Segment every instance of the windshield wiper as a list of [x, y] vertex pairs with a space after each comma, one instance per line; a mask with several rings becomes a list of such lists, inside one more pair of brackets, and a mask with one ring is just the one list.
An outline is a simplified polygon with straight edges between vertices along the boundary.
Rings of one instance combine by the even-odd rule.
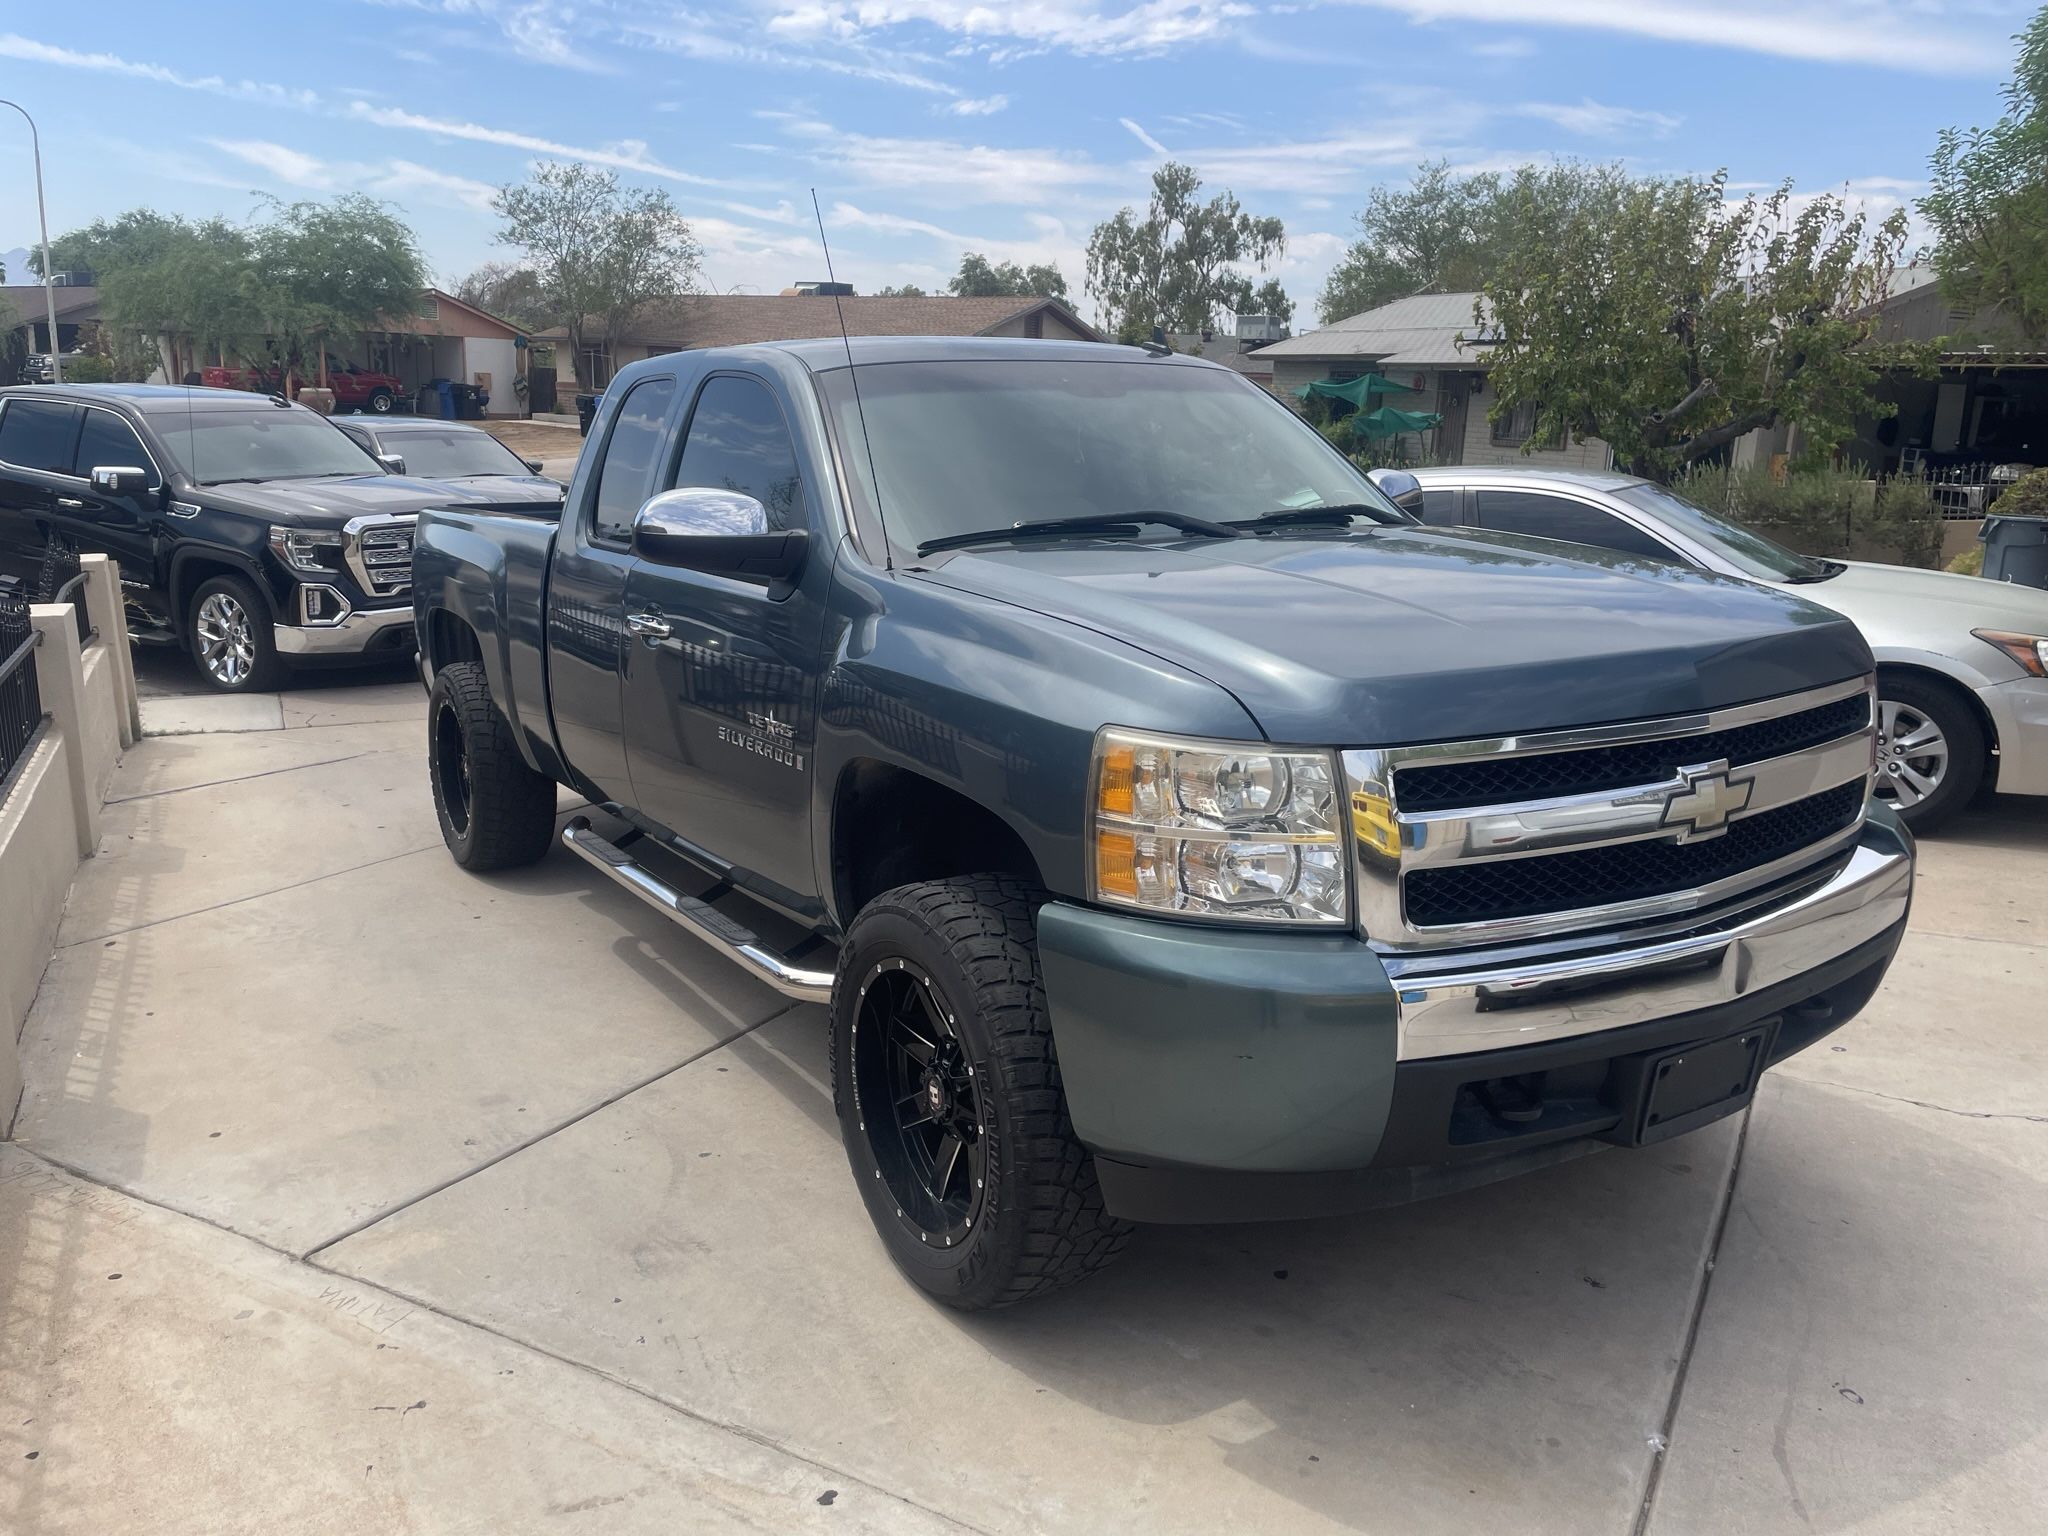
[[1185, 533], [1214, 538], [1238, 538], [1236, 527], [1176, 512], [1157, 510], [1142, 510], [1112, 514], [1099, 514], [1021, 522], [1009, 526], [952, 534], [921, 542], [916, 548], [919, 556], [975, 544], [1071, 534], [1131, 532], [1140, 524], [1155, 524], [1170, 527]]
[[1350, 503], [1283, 508], [1261, 514], [1253, 518], [1230, 520], [1229, 527], [1257, 529], [1293, 526], [1346, 526], [1358, 517], [1369, 517], [1378, 525], [1381, 518], [1381, 509], [1364, 503]]

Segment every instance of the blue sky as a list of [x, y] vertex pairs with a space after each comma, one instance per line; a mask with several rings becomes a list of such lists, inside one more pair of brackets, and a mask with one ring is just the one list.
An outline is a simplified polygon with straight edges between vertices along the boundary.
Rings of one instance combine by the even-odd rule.
[[[62, 7], [0, 4], [0, 95], [21, 101], [40, 121], [53, 233], [132, 206], [245, 219], [260, 198], [367, 190], [404, 210], [442, 281], [496, 257], [489, 193], [541, 157], [583, 157], [673, 194], [704, 242], [706, 286], [768, 292], [822, 272], [806, 189], [819, 189], [841, 274], [865, 290], [896, 281], [939, 287], [965, 249], [1061, 266], [1084, 309], [1081, 254], [1094, 222], [1145, 196], [1152, 167], [1167, 157], [1188, 161], [1255, 212], [1283, 216], [1291, 245], [1278, 271], [1307, 313], [1371, 186], [1399, 182], [1425, 156], [1491, 168], [1549, 155], [1623, 159], [1643, 171], [1727, 169], [1738, 186], [1792, 178], [1803, 192], [1845, 187], [1882, 210], [1913, 198], [1939, 128], [1990, 120], [2027, 5], [2017, 0], [1249, 0], [752, 0], [706, 8], [657, 0], [325, 0], [314, 5], [112, 0]], [[35, 237], [25, 129], [10, 112], [0, 116], [0, 251]]]

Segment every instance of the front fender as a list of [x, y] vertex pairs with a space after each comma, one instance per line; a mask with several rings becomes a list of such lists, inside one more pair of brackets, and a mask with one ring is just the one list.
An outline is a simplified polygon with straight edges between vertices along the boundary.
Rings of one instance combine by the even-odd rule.
[[1088, 777], [1095, 733], [1106, 724], [1233, 740], [1262, 740], [1257, 724], [1229, 693], [1205, 679], [1111, 637], [1035, 611], [902, 575], [874, 573], [851, 556], [841, 559], [832, 592], [818, 722], [812, 807], [819, 890], [831, 893], [832, 805], [844, 769], [857, 760], [871, 760], [914, 771], [948, 787], [999, 817], [1022, 841], [1051, 892], [1084, 898]]

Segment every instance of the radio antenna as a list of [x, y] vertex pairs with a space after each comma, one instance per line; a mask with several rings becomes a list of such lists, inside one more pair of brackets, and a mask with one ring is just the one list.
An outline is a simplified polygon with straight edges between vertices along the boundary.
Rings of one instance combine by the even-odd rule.
[[[886, 521], [882, 514], [880, 486], [858, 382], [857, 370], [844, 317], [842, 304], [816, 189], [810, 190], [828, 274], [828, 281], [848, 365], [849, 379], [862, 434], [864, 451], [868, 463], [877, 519], [883, 522], [886, 536]], [[893, 559], [888, 550], [885, 535], [883, 552], [889, 568], [893, 569]]]

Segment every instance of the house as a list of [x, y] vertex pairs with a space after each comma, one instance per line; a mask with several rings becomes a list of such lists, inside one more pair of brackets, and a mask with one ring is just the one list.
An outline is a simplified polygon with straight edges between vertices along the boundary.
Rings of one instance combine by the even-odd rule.
[[385, 317], [383, 329], [365, 331], [346, 346], [331, 349], [342, 361], [398, 377], [412, 394], [439, 377], [482, 386], [489, 395], [489, 417], [521, 417], [529, 411], [518, 381], [528, 375], [531, 337], [515, 325], [437, 288], [428, 288], [411, 314]]
[[[50, 352], [47, 296], [41, 283], [0, 285], [0, 336], [19, 332], [21, 356]], [[66, 353], [79, 350], [82, 341], [89, 346], [100, 319], [98, 287], [88, 284], [69, 284], [59, 281], [49, 290], [57, 308], [57, 351]], [[0, 367], [6, 366], [9, 349], [0, 348]], [[0, 383], [15, 382], [11, 379], [0, 379]]]
[[[617, 369], [649, 356], [691, 349], [839, 335], [842, 315], [847, 335], [1003, 336], [1094, 341], [1104, 339], [1061, 299], [1040, 296], [976, 297], [835, 296], [815, 290], [825, 285], [803, 285], [778, 295], [698, 295], [648, 304], [626, 325], [608, 355], [593, 341], [575, 361], [575, 376], [585, 388], [602, 387]], [[567, 375], [567, 327], [540, 331], [537, 342], [558, 342], [558, 371]]]
[[1272, 388], [1285, 400], [1308, 384], [1323, 380], [1342, 382], [1377, 371], [1412, 391], [1388, 396], [1386, 402], [1402, 410], [1441, 414], [1442, 423], [1423, 437], [1422, 458], [1453, 464], [1510, 464], [1563, 469], [1611, 468], [1612, 450], [1598, 438], [1574, 438], [1561, 445], [1523, 451], [1533, 432], [1533, 409], [1525, 406], [1498, 422], [1489, 421], [1486, 375], [1489, 366], [1486, 327], [1475, 320], [1476, 292], [1414, 295], [1260, 349], [1258, 356], [1272, 365]]

